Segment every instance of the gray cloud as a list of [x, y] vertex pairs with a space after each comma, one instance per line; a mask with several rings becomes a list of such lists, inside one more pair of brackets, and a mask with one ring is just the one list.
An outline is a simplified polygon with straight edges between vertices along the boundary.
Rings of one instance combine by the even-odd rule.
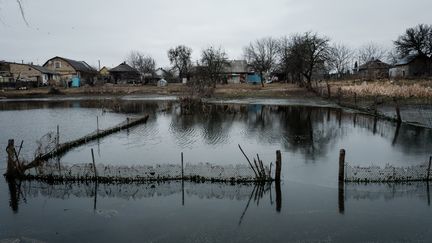
[[255, 39], [267, 36], [279, 37], [297, 32], [316, 31], [331, 38], [333, 41], [346, 43], [354, 48], [371, 41], [390, 47], [393, 40], [408, 27], [421, 23], [432, 23], [432, 16], [429, 12], [432, 7], [432, 1], [426, 0], [405, 1], [401, 0], [368, 0], [358, 1], [336, 0], [269, 0], [265, 1], [227, 0], [184, 0], [180, 1], [168, 0], [153, 1], [145, 0], [40, 0], [34, 1], [22, 0], [29, 27], [22, 20], [17, 3], [13, 0], [0, 0], [0, 59], [42, 63], [49, 58], [57, 55], [86, 61], [95, 66], [100, 58], [102, 65], [113, 66], [123, 61], [130, 50], [138, 50], [151, 54], [157, 61], [159, 67], [169, 65], [166, 53], [170, 47], [180, 44], [186, 44], [194, 49], [194, 58], [198, 58], [200, 50], [212, 44], [224, 47], [232, 59], [241, 58], [243, 47]]

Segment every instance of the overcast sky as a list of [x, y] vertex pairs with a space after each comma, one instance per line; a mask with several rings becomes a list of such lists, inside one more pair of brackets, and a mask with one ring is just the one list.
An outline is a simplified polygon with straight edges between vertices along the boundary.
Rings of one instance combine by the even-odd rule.
[[28, 27], [21, 17], [20, 11], [16, 0], [0, 0], [0, 60], [33, 62], [42, 64], [51, 57], [60, 56], [78, 60], [84, 60], [95, 67], [100, 59], [102, 66], [112, 67], [122, 62], [131, 50], [138, 50], [149, 54], [155, 58], [159, 67], [169, 66], [166, 52], [169, 48], [179, 44], [187, 45], [193, 49], [193, 58], [198, 58], [202, 49], [211, 45], [222, 46], [227, 52], [230, 59], [242, 59], [242, 50], [250, 41], [267, 36], [278, 37], [298, 32], [313, 31], [329, 37], [335, 42], [342, 42], [354, 48], [372, 41], [390, 48], [393, 41], [408, 28], [421, 23], [432, 24], [432, 0], [312, 0], [268, 0], [264, 1], [246, 0], [105, 0], [22, 0]]

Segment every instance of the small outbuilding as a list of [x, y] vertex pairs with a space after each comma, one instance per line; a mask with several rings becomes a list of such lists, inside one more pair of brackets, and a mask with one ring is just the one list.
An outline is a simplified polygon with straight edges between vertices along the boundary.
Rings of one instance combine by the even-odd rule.
[[401, 59], [391, 68], [389, 72], [390, 78], [412, 78], [429, 76], [432, 74], [431, 71], [432, 63], [430, 58], [424, 55], [413, 54], [415, 55], [409, 55]]
[[168, 85], [168, 83], [165, 79], [161, 79], [157, 82], [157, 86], [160, 87], [164, 87]]
[[364, 64], [359, 66], [359, 70], [358, 72], [359, 78], [368, 80], [381, 79], [388, 78], [389, 76], [389, 71], [391, 67], [392, 66], [386, 63], [385, 63], [378, 59], [374, 59]]
[[113, 79], [115, 83], [137, 83], [142, 82], [141, 73], [137, 70], [124, 62], [119, 65], [109, 70], [109, 72]]
[[60, 78], [59, 74], [44, 67], [36, 65], [30, 64], [16, 63], [12, 62], [0, 61], [0, 73], [2, 84], [2, 86], [21, 86], [34, 87], [44, 85], [46, 85], [50, 82], [54, 81], [58, 81]]

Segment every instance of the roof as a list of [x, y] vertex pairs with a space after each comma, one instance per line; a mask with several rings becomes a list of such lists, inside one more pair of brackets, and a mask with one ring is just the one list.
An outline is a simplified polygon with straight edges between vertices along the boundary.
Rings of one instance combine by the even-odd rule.
[[28, 65], [35, 69], [41, 72], [41, 73], [48, 74], [58, 74], [57, 72], [53, 71], [41, 66], [37, 65]]
[[4, 61], [2, 60], [0, 63], [7, 64], [23, 65], [31, 67], [44, 74], [58, 74], [57, 72], [53, 71], [41, 66], [37, 65], [24, 63], [20, 63]]
[[424, 58], [428, 58], [426, 56], [422, 56], [418, 54], [411, 54], [409, 55], [408, 55], [398, 60], [398, 62], [394, 65], [397, 66], [405, 65], [409, 64], [416, 59], [420, 57]]
[[140, 73], [136, 69], [130, 66], [124, 62], [125, 63], [122, 63], [116, 67], [113, 68], [108, 71], [110, 72], [129, 72]]
[[385, 63], [378, 59], [374, 59], [359, 66], [359, 70], [364, 70], [372, 68], [373, 69], [382, 69], [389, 68], [392, 66], [386, 63]]
[[225, 67], [224, 72], [229, 73], [247, 73], [249, 68], [247, 67], [249, 67], [246, 60], [231, 60], [233, 61], [229, 61], [230, 66]]
[[70, 64], [76, 71], [88, 73], [94, 73], [98, 72], [84, 61], [78, 61], [70, 59], [57, 56], [55, 57], [50, 59], [42, 66], [44, 66], [51, 60], [57, 58], [61, 59]]

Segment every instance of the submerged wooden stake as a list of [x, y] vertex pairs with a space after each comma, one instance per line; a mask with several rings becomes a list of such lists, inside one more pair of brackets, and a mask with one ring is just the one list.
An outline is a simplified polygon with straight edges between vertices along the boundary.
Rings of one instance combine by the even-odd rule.
[[432, 156], [430, 156], [428, 168], [427, 175], [427, 181], [429, 181], [430, 177], [430, 173], [432, 161]]
[[400, 107], [398, 102], [396, 98], [393, 98], [394, 102], [395, 102], [396, 118], [397, 123], [401, 123], [402, 121], [401, 115], [400, 112]]
[[276, 153], [276, 165], [275, 176], [275, 180], [276, 182], [280, 182], [281, 178], [281, 165], [282, 161], [281, 154], [280, 150], [277, 150]]
[[93, 148], [92, 147], [91, 152], [93, 165], [95, 178], [99, 177], [97, 176], [97, 172], [95, 163], [94, 154]]
[[340, 150], [339, 161], [339, 171], [338, 180], [339, 182], [343, 182], [344, 181], [345, 165], [345, 150], [343, 149]]
[[59, 126], [60, 125], [57, 125], [57, 129], [56, 144], [57, 149], [58, 148], [60, 143], [59, 138], [60, 140]]
[[181, 152], [181, 178], [183, 181], [184, 177], [184, 163], [183, 156], [183, 152]]
[[250, 160], [245, 153], [239, 144], [238, 145], [238, 146], [241, 151], [247, 160], [256, 177], [257, 179], [259, 176], [257, 172], [254, 168]]

